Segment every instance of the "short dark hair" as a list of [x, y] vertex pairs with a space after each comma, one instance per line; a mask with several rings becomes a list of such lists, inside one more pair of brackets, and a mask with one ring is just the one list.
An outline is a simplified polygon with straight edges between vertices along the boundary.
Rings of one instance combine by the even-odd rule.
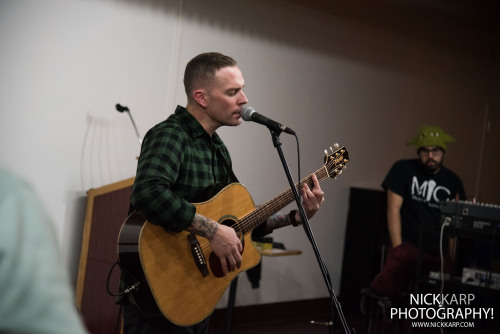
[[190, 60], [186, 66], [183, 80], [186, 94], [190, 100], [191, 98], [191, 92], [195, 89], [195, 85], [201, 82], [208, 83], [215, 77], [216, 71], [224, 67], [232, 66], [236, 66], [237, 62], [231, 57], [215, 52], [211, 52], [209, 53], [202, 53]]

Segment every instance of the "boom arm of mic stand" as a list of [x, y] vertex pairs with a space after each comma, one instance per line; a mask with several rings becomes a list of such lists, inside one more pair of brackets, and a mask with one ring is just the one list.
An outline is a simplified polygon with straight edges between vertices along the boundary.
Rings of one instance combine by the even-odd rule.
[[[335, 305], [338, 314], [345, 332], [347, 334], [351, 334], [351, 330], [348, 326], [339, 302], [336, 297], [327, 268], [322, 259], [313, 235], [298, 192], [296, 188], [281, 147], [281, 143], [279, 139], [280, 131], [275, 131], [270, 129], [271, 134], [274, 146], [276, 147], [292, 191], [300, 213], [303, 224], [302, 225], [307, 236], [310, 241], [314, 251], [331, 298], [332, 306]], [[329, 326], [329, 332], [333, 334], [333, 326]], [[332, 321], [333, 319], [333, 308], [332, 310]]]
[[141, 146], [142, 144], [142, 140], [140, 136], [137, 128], [133, 118], [132, 117], [132, 116], [129, 110], [127, 110], [129, 109], [125, 110], [129, 116], [130, 118], [136, 133], [136, 135], [140, 144]]

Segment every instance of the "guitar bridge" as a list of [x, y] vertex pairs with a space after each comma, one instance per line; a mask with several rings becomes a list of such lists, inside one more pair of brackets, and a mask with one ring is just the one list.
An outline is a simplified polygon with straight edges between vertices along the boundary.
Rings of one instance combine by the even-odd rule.
[[190, 233], [188, 236], [188, 239], [191, 247], [191, 251], [193, 256], [193, 259], [196, 265], [203, 277], [209, 276], [209, 272], [206, 260], [200, 245], [199, 242], [194, 233]]

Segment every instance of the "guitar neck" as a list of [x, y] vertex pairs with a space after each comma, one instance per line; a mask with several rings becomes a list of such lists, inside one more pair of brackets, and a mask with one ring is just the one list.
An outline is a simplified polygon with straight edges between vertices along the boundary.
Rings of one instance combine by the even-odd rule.
[[[253, 211], [243, 217], [239, 220], [241, 231], [245, 234], [252, 230], [273, 215], [295, 200], [291, 187], [284, 191], [272, 199], [260, 205]], [[326, 168], [323, 167], [314, 172], [319, 182], [321, 182], [331, 176], [328, 172]], [[312, 190], [313, 186], [312, 174], [301, 180], [300, 184], [296, 182], [295, 187], [300, 194], [299, 186], [306, 183]]]

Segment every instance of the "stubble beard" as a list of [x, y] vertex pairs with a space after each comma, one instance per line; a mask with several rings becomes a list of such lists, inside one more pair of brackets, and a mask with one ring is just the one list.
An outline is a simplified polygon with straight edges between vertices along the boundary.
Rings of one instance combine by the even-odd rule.
[[[442, 161], [439, 162], [433, 159], [428, 159], [424, 164], [421, 160], [421, 163], [428, 174], [435, 174], [439, 171], [442, 166]], [[430, 164], [430, 162], [435, 162], [432, 164]]]

